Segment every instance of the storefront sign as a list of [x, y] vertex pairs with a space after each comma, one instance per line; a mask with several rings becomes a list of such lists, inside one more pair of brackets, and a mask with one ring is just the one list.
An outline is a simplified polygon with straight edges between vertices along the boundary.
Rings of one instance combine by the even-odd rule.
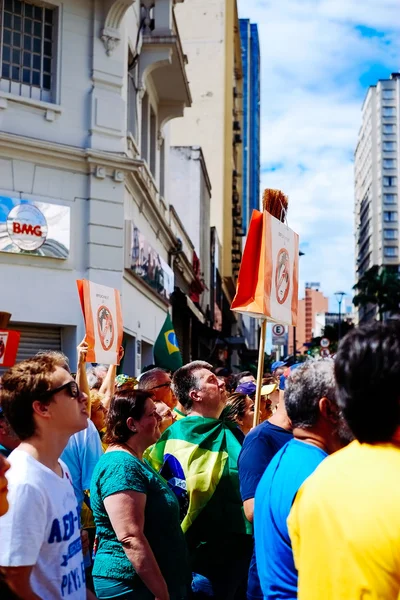
[[70, 208], [66, 206], [0, 196], [0, 252], [25, 254], [63, 259], [68, 258], [70, 245]]
[[130, 251], [126, 268], [133, 273], [141, 278], [166, 300], [169, 300], [174, 290], [174, 275], [173, 271], [157, 252], [149, 243], [137, 227], [131, 221], [127, 221], [127, 227]]

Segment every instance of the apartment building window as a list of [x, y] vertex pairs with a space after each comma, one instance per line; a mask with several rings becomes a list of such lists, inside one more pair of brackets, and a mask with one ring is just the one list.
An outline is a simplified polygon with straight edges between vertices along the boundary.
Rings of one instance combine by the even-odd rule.
[[148, 162], [149, 138], [149, 102], [148, 95], [149, 94], [145, 93], [142, 100], [142, 105], [141, 128], [141, 156]]
[[384, 202], [387, 204], [393, 204], [397, 203], [397, 195], [395, 194], [384, 194]]
[[0, 90], [26, 97], [47, 101], [52, 101], [52, 90], [54, 90], [55, 44], [55, 17], [56, 9], [32, 4], [18, 0], [2, 0], [0, 4], [1, 18], [1, 77]]
[[385, 100], [390, 100], [395, 98], [395, 90], [393, 89], [387, 89], [382, 91], [382, 98]]
[[397, 229], [384, 229], [384, 239], [389, 240], [397, 240], [398, 234]]
[[395, 151], [396, 149], [396, 143], [393, 141], [384, 141], [382, 146], [384, 151]]
[[397, 222], [397, 211], [384, 211], [383, 215], [384, 217], [384, 222]]
[[149, 160], [150, 158], [150, 165], [149, 163], [150, 170], [154, 177], [156, 177], [156, 157], [157, 135], [157, 122], [156, 115], [152, 107], [150, 105], [150, 155]]
[[127, 81], [127, 130], [138, 143], [138, 126], [137, 89], [138, 67], [134, 59], [133, 54], [129, 48], [128, 51], [128, 58]]
[[396, 126], [393, 124], [383, 124], [382, 130], [384, 134], [391, 134], [396, 133]]
[[397, 185], [397, 177], [395, 176], [384, 176], [383, 179], [383, 186], [386, 187], [391, 187]]
[[388, 169], [392, 169], [396, 168], [396, 160], [394, 159], [383, 159], [383, 168]]
[[385, 106], [383, 107], [382, 108], [382, 116], [385, 117], [392, 117], [396, 116], [396, 111], [395, 107], [389, 107]]
[[398, 251], [397, 247], [389, 246], [385, 246], [384, 249], [384, 256], [387, 257], [391, 258], [399, 256], [398, 255]]

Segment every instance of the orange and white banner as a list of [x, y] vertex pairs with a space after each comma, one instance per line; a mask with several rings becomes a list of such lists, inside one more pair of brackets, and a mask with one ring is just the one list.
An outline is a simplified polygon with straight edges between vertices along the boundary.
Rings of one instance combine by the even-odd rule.
[[237, 291], [231, 307], [235, 311], [248, 314], [255, 317], [265, 317], [272, 321], [286, 325], [296, 326], [297, 322], [298, 298], [298, 267], [299, 239], [297, 234], [267, 212], [260, 212], [255, 210], [252, 215], [238, 279]]
[[118, 290], [86, 280], [77, 280], [78, 290], [85, 322], [86, 332], [85, 339], [89, 347], [86, 360], [92, 362], [118, 365], [118, 350], [122, 344], [123, 332], [123, 324], [120, 298], [120, 294]]
[[0, 330], [0, 367], [11, 367], [15, 364], [20, 340], [20, 332], [11, 330]]

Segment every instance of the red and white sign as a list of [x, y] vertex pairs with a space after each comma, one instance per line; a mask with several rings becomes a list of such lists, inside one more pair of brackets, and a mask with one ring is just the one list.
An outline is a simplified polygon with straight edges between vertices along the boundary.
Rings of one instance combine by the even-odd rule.
[[21, 335], [19, 331], [4, 330], [0, 330], [0, 367], [11, 367], [15, 364]]
[[320, 355], [324, 358], [326, 358], [330, 357], [330, 352], [328, 348], [322, 348], [320, 351]]
[[87, 355], [87, 362], [93, 362], [117, 365], [119, 349], [122, 343], [123, 333], [123, 327], [122, 314], [119, 291], [115, 289], [85, 280], [78, 280], [77, 282], [80, 299], [85, 322], [86, 332], [85, 340], [88, 344], [89, 348]]

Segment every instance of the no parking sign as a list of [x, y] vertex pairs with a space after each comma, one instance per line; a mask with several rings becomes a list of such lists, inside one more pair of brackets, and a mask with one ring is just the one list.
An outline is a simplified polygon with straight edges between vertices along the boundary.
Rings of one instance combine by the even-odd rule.
[[283, 346], [287, 344], [288, 332], [287, 328], [283, 325], [279, 324], [275, 324], [272, 328], [272, 344], [275, 346]]

